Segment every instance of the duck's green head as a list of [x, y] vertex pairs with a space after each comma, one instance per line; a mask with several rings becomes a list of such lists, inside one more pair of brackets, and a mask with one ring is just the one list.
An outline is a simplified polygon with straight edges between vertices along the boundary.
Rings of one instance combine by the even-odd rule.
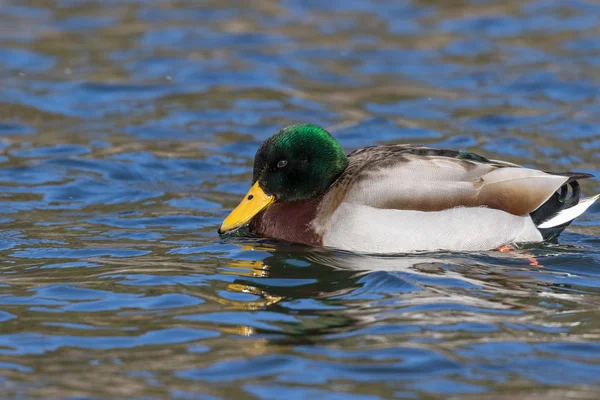
[[253, 184], [250, 190], [241, 202], [224, 221], [219, 229], [221, 233], [236, 229], [251, 220], [255, 215], [274, 202], [286, 202], [310, 199], [323, 194], [342, 173], [348, 164], [348, 159], [338, 142], [324, 129], [318, 126], [310, 124], [302, 124], [285, 127], [263, 142], [256, 154], [254, 163]]
[[276, 201], [283, 202], [303, 200], [315, 197], [325, 192], [346, 168], [348, 161], [347, 157], [338, 142], [324, 129], [316, 125], [304, 124], [289, 126], [284, 128], [266, 140], [257, 151], [254, 163], [253, 183], [258, 182], [259, 186], [266, 194], [274, 196]]

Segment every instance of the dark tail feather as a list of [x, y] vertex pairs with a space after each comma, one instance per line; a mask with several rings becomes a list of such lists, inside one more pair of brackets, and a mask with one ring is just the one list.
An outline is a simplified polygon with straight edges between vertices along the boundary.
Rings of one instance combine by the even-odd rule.
[[[569, 178], [561, 188], [551, 196], [552, 197], [536, 210], [530, 214], [531, 218], [537, 227], [544, 222], [555, 216], [563, 210], [576, 206], [579, 202], [581, 194], [580, 186], [577, 180], [593, 177], [591, 174], [572, 172], [566, 173], [551, 173], [554, 175], [568, 176]], [[538, 228], [543, 236], [544, 240], [552, 240], [559, 236], [570, 224], [572, 220], [560, 225], [549, 228]], [[571, 193], [569, 197], [569, 186], [571, 189]]]

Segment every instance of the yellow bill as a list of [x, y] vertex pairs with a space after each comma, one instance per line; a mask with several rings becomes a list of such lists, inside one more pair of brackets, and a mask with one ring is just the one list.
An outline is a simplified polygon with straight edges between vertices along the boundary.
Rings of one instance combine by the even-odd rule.
[[219, 229], [219, 233], [225, 233], [238, 228], [250, 221], [257, 214], [275, 201], [274, 195], [266, 195], [257, 182], [250, 188], [250, 189], [238, 206], [225, 218]]

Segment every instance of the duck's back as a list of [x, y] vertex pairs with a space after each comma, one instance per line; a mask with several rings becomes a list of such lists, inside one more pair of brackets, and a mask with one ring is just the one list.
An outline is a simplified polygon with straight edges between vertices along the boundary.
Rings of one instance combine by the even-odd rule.
[[392, 209], [426, 211], [439, 211], [461, 206], [468, 207], [478, 207], [483, 206], [502, 210], [515, 215], [522, 215], [532, 212], [541, 206], [557, 190], [569, 180], [567, 176], [549, 174], [538, 170], [523, 168], [517, 165], [488, 159], [472, 153], [405, 145], [392, 145], [364, 148], [349, 154], [350, 163], [345, 172], [332, 190], [345, 191], [344, 201], [356, 204], [361, 204], [383, 209]]

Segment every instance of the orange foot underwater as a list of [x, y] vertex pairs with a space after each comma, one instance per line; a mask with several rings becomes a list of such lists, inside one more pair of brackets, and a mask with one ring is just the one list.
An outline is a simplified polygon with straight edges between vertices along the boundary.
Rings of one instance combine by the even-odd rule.
[[497, 251], [504, 253], [509, 253], [513, 255], [526, 256], [526, 257], [529, 261], [529, 265], [541, 268], [543, 268], [543, 267], [536, 258], [536, 257], [530, 254], [525, 253], [523, 254], [519, 254], [514, 251], [515, 249], [509, 245], [504, 245], [497, 249]]

